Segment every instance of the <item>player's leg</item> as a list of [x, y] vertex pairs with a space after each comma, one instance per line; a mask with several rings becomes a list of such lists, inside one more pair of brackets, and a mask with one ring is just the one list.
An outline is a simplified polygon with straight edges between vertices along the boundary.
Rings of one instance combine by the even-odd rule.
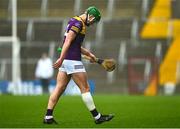
[[44, 121], [44, 123], [50, 124], [55, 123], [54, 119], [53, 118], [53, 111], [60, 97], [66, 88], [67, 85], [71, 78], [71, 76], [69, 75], [67, 75], [67, 73], [60, 71], [59, 70], [57, 77], [57, 81], [56, 86], [54, 90], [50, 96], [49, 99], [47, 109], [46, 115]]
[[87, 80], [87, 76], [86, 72], [77, 72], [79, 73], [74, 73], [73, 72], [72, 77], [74, 81], [78, 86], [80, 89], [82, 95], [82, 99], [87, 107], [91, 113], [95, 120], [95, 123], [98, 124], [102, 123], [103, 122], [111, 120], [114, 116], [112, 115], [102, 115], [98, 112], [96, 108], [92, 97], [90, 91], [89, 85]]

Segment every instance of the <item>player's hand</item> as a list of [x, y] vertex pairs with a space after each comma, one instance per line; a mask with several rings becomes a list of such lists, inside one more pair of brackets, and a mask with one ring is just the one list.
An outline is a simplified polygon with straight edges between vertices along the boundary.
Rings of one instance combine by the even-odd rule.
[[62, 62], [60, 58], [58, 58], [56, 62], [53, 64], [53, 68], [57, 68], [56, 69], [60, 67], [62, 64]]
[[97, 59], [95, 55], [94, 54], [90, 53], [89, 58], [90, 56], [90, 61], [91, 63], [95, 63]]

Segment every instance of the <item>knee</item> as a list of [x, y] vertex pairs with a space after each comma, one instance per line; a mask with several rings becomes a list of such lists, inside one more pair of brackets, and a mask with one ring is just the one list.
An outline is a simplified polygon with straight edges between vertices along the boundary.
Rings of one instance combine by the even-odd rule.
[[85, 86], [80, 89], [81, 91], [81, 93], [85, 93], [90, 91], [90, 90], [89, 86]]

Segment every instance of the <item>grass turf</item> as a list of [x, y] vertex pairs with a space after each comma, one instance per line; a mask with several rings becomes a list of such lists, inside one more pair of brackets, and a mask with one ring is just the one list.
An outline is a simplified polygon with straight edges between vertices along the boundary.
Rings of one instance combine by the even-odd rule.
[[0, 128], [26, 127], [27, 128], [31, 127], [44, 128], [97, 128], [150, 128], [156, 127], [159, 128], [180, 128], [180, 96], [158, 96], [154, 97], [136, 96], [131, 96], [109, 95], [95, 95], [94, 98], [97, 107], [100, 112], [104, 113], [113, 113], [116, 115], [112, 121], [98, 125], [95, 124], [90, 114], [83, 103], [80, 96], [63, 96], [60, 100], [54, 112], [54, 116], [59, 124], [57, 125], [44, 125], [42, 122], [46, 108], [48, 96], [20, 96], [0, 95]]

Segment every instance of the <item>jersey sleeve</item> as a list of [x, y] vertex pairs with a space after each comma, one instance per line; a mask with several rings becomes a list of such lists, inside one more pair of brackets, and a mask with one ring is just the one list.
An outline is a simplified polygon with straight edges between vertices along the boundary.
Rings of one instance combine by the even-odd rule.
[[79, 21], [77, 21], [73, 23], [72, 24], [70, 28], [70, 30], [71, 30], [76, 33], [79, 33], [82, 29], [82, 23]]

